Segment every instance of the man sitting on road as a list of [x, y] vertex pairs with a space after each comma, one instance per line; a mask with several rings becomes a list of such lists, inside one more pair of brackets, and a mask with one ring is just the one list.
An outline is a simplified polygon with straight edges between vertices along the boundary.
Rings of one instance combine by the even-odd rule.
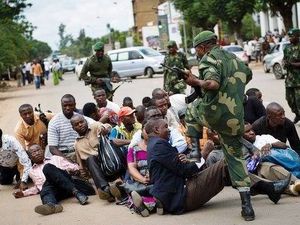
[[111, 131], [109, 138], [113, 143], [114, 145], [118, 147], [122, 147], [123, 151], [124, 154], [127, 155], [127, 147], [130, 143], [134, 134], [135, 133], [139, 130], [141, 129], [141, 124], [136, 121], [134, 113], [135, 113], [135, 110], [130, 108], [131, 107], [122, 107], [119, 112], [118, 114], [119, 120], [121, 123], [120, 125], [114, 127]]
[[[70, 120], [75, 113], [74, 111], [76, 106], [75, 98], [69, 94], [65, 94], [61, 99], [62, 113], [57, 113], [52, 119], [49, 123], [48, 130], [48, 141], [49, 149], [51, 154], [60, 156], [65, 157], [74, 162], [76, 162], [76, 157], [74, 148], [74, 144], [76, 139], [78, 135], [76, 131], [73, 130]], [[89, 118], [86, 118], [90, 124], [96, 121]]]
[[[0, 131], [0, 185], [7, 185], [12, 184], [15, 176], [17, 181], [19, 180], [21, 175], [21, 181], [18, 187], [22, 190], [25, 190], [27, 187], [27, 183], [28, 179], [29, 171], [31, 167], [31, 162], [23, 148], [17, 140], [17, 139], [12, 136], [8, 135], [3, 135], [1, 128]], [[21, 174], [18, 169], [17, 166], [18, 161], [23, 167]]]
[[15, 136], [25, 150], [28, 150], [29, 146], [33, 144], [38, 144], [44, 147], [47, 141], [47, 128], [49, 121], [53, 116], [53, 114], [47, 113], [45, 113], [46, 117], [34, 113], [33, 108], [30, 104], [23, 104], [19, 107], [19, 111], [21, 118], [18, 122], [15, 128]]
[[[150, 192], [157, 200], [162, 207], [164, 212], [175, 214], [179, 214], [199, 208], [220, 192], [226, 185], [231, 185], [228, 169], [223, 160], [216, 163], [210, 167], [203, 169], [204, 159], [201, 159], [201, 163], [195, 162], [188, 162], [185, 158], [179, 157], [176, 149], [170, 145], [168, 141], [169, 135], [168, 124], [162, 119], [148, 121], [145, 128], [149, 138], [147, 147], [148, 157], [148, 164], [152, 186]], [[262, 180], [257, 181], [251, 178], [251, 189], [260, 193], [266, 194], [275, 204], [279, 201], [281, 194], [289, 184], [290, 178], [283, 181], [275, 182], [266, 182]], [[243, 206], [246, 203], [242, 202]]]
[[72, 174], [76, 175], [79, 174], [79, 166], [70, 162], [64, 158], [59, 156], [53, 156], [49, 159], [44, 159], [44, 152], [39, 145], [31, 145], [28, 151], [30, 158], [34, 164], [30, 171], [29, 175], [33, 182], [34, 186], [24, 191], [18, 191], [14, 193], [15, 198], [20, 198], [40, 193], [40, 196], [43, 204], [35, 207], [35, 212], [44, 215], [62, 212], [63, 208], [58, 202], [71, 196], [75, 196], [81, 205], [85, 205], [87, 203], [88, 199], [87, 195], [94, 195], [95, 193], [93, 187], [89, 184], [81, 180], [71, 178]]
[[102, 108], [107, 108], [112, 110], [116, 113], [118, 113], [120, 109], [120, 107], [115, 103], [107, 99], [107, 97], [106, 93], [104, 89], [99, 89], [95, 91], [93, 95], [98, 107], [101, 109]]
[[115, 180], [121, 176], [121, 174], [116, 175], [108, 177], [104, 175], [99, 164], [98, 153], [99, 135], [105, 135], [112, 127], [108, 124], [103, 124], [99, 122], [96, 122], [89, 126], [83, 116], [79, 115], [74, 115], [71, 119], [71, 123], [73, 128], [78, 134], [79, 136], [76, 140], [75, 145], [75, 149], [77, 156], [77, 161], [83, 171], [87, 169], [90, 173], [92, 177], [97, 188], [100, 199], [106, 200], [109, 202], [115, 202], [115, 197], [119, 198], [122, 196], [115, 185], [110, 185], [107, 183]]
[[279, 140], [284, 143], [288, 140], [291, 147], [294, 150], [300, 155], [300, 141], [295, 126], [292, 121], [285, 117], [285, 112], [282, 106], [277, 103], [273, 102], [266, 107], [266, 115], [255, 121], [252, 125], [252, 127], [256, 135], [268, 134]]

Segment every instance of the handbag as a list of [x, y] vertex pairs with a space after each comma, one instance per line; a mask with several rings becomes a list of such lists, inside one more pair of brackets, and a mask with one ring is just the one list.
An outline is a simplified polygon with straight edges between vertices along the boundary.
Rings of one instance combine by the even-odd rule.
[[128, 195], [129, 194], [133, 191], [135, 191], [141, 195], [149, 195], [149, 192], [151, 188], [153, 185], [146, 185], [139, 182], [134, 181], [130, 180], [127, 180], [126, 182], [120, 185], [125, 191]]
[[114, 146], [107, 138], [107, 137], [100, 135], [99, 138], [98, 151], [98, 155], [100, 167], [105, 176], [112, 176], [120, 173], [125, 170], [124, 156], [120, 149], [120, 148]]

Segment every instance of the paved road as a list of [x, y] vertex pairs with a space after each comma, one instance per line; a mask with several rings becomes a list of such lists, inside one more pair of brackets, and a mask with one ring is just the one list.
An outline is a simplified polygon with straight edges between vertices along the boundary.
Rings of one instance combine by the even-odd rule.
[[[33, 213], [33, 207], [41, 203], [38, 196], [34, 196], [22, 199], [14, 199], [12, 195], [12, 186], [0, 186], [0, 224], [11, 225], [20, 224], [24, 225], [53, 224], [59, 225], [64, 224], [103, 224], [107, 225], [112, 224], [122, 225], [129, 224], [164, 224], [169, 225], [180, 224], [206, 224], [217, 225], [250, 224], [248, 222], [244, 222], [240, 216], [240, 200], [237, 192], [229, 187], [225, 188], [219, 195], [214, 198], [204, 207], [196, 211], [179, 216], [163, 215], [165, 216], [152, 215], [148, 218], [142, 218], [135, 214], [131, 214], [127, 208], [122, 206], [118, 206], [101, 201], [97, 196], [90, 197], [90, 204], [85, 206], [80, 206], [75, 199], [71, 199], [63, 201], [64, 213], [44, 217]], [[18, 117], [18, 105], [25, 103], [29, 103], [35, 106], [40, 102], [43, 110], [51, 110], [54, 112], [60, 112], [60, 99], [63, 94], [69, 93], [74, 95], [76, 99], [78, 107], [81, 108], [83, 104], [89, 101], [93, 101], [89, 88], [84, 86], [82, 82], [78, 82], [74, 74], [69, 73], [64, 76], [65, 80], [58, 86], [54, 86], [49, 82], [39, 90], [35, 90], [33, 86], [28, 86], [24, 88], [16, 89], [0, 94], [0, 126], [6, 133], [13, 134], [13, 130]], [[253, 198], [253, 204], [256, 214], [256, 220], [250, 223], [260, 225], [262, 224], [267, 225], [284, 224], [293, 225], [299, 224], [300, 213], [299, 215], [300, 197], [283, 196], [279, 204], [275, 205], [265, 196], [257, 196]], [[275, 80], [273, 74], [264, 74], [259, 66], [253, 66], [254, 79], [249, 83], [248, 87], [256, 87], [262, 90], [264, 102], [277, 101], [285, 107], [287, 116], [292, 119], [293, 117], [284, 99], [284, 84], [283, 80]], [[128, 96], [132, 97], [135, 105], [141, 104], [142, 97], [151, 95], [152, 88], [161, 87], [162, 83], [162, 79], [161, 75], [157, 75], [154, 79], [140, 78], [135, 80], [131, 83], [125, 83], [116, 91], [115, 101], [121, 105], [123, 97]]]

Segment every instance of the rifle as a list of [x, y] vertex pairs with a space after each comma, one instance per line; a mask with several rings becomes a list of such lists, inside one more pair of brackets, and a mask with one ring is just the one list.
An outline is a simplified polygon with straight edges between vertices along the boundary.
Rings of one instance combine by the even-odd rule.
[[[186, 105], [192, 102], [199, 97], [202, 97], [202, 92], [200, 87], [198, 86], [194, 87], [193, 85], [192, 88], [194, 88], [194, 92], [185, 98]], [[177, 67], [170, 67], [162, 63], [161, 64], [161, 65], [170, 71], [175, 73], [178, 79], [181, 80], [185, 80], [185, 77], [186, 73], [181, 69]]]
[[[47, 118], [45, 114], [41, 109], [41, 105], [39, 104], [38, 103], [38, 107], [35, 107], [35, 111], [39, 113], [39, 117], [42, 122], [46, 125], [47, 128], [48, 126], [49, 120]], [[47, 110], [48, 113], [52, 113], [51, 111]]]
[[[41, 121], [45, 124], [46, 128], [48, 128], [49, 121], [46, 116], [44, 112], [41, 109], [40, 103], [39, 105], [38, 103], [38, 107], [35, 107], [35, 111], [39, 113], [39, 117]], [[40, 134], [40, 141], [42, 149], [46, 149], [44, 148], [46, 147], [48, 143], [47, 142], [47, 133], [42, 133], [44, 134]], [[47, 110], [48, 113], [52, 113], [51, 111]]]
[[132, 79], [127, 77], [123, 78], [119, 78], [120, 80], [121, 81], [118, 81], [122, 83], [120, 84], [113, 89], [112, 90], [108, 96], [107, 95], [107, 99], [109, 99], [113, 97], [114, 95], [114, 94], [118, 88], [126, 82], [131, 83], [132, 83]]

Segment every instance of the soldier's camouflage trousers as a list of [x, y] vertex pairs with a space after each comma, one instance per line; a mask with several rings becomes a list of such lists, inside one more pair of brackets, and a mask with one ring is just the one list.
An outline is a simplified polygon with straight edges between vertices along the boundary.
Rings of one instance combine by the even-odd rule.
[[233, 187], [250, 187], [250, 180], [246, 166], [246, 162], [243, 158], [242, 147], [243, 145], [241, 141], [242, 136], [232, 136], [225, 134], [219, 132], [219, 136], [222, 147], [224, 153], [225, 159], [228, 165], [228, 168]]
[[186, 135], [187, 136], [191, 138], [196, 138], [201, 139], [203, 136], [203, 126], [200, 124], [198, 118], [197, 120], [198, 114], [195, 106], [198, 105], [201, 100], [199, 97], [198, 99], [193, 102], [189, 104], [186, 110], [185, 119], [187, 128]]
[[300, 87], [286, 87], [286, 99], [290, 108], [292, 109], [290, 110], [298, 116], [300, 116]]

